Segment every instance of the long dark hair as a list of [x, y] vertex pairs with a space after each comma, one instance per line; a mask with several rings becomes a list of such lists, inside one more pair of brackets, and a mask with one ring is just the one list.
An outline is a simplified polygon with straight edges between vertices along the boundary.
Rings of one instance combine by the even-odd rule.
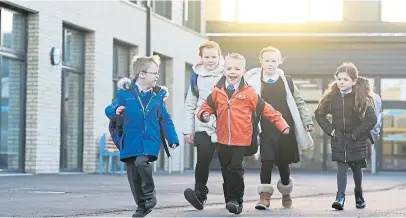
[[[356, 84], [353, 87], [353, 91], [355, 94], [355, 102], [353, 110], [359, 113], [360, 118], [364, 118], [366, 109], [369, 106], [373, 106], [374, 104], [372, 92], [372, 88], [367, 78], [359, 76], [359, 72], [354, 64], [350, 62], [346, 62], [338, 67], [334, 77], [337, 77], [339, 73], [347, 73], [348, 75], [353, 81], [356, 80]], [[322, 98], [320, 101], [318, 108], [320, 112], [325, 113], [327, 112], [328, 107], [332, 102], [335, 96], [339, 95], [340, 91], [337, 85], [336, 80], [330, 84], [328, 88], [324, 93]]]

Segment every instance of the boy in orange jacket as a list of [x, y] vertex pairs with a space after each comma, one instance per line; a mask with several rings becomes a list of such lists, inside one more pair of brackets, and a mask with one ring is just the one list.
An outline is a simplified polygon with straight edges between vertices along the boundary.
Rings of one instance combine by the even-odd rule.
[[279, 112], [257, 95], [254, 89], [245, 82], [242, 76], [245, 72], [246, 60], [242, 55], [235, 53], [226, 56], [225, 60], [224, 75], [219, 81], [200, 109], [197, 115], [202, 122], [209, 122], [211, 114], [216, 114], [217, 118], [217, 133], [219, 145], [218, 155], [221, 167], [224, 183], [228, 185], [225, 190], [228, 201], [226, 207], [230, 213], [240, 214], [243, 208], [244, 180], [244, 171], [242, 164], [247, 147], [251, 145], [253, 130], [251, 118], [252, 112], [259, 108], [265, 108], [257, 113], [273, 122], [278, 129], [285, 134], [288, 134], [290, 128]]

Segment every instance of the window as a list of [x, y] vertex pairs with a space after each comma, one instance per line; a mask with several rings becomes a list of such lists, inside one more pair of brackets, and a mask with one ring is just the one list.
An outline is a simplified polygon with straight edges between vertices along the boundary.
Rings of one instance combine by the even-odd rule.
[[154, 1], [153, 4], [153, 10], [155, 13], [168, 19], [172, 19], [172, 1], [164, 1], [160, 0], [162, 1]]
[[381, 80], [381, 88], [382, 100], [391, 101], [406, 101], [406, 79], [385, 79], [385, 78]]
[[201, 6], [202, 2], [198, 0], [185, 0], [184, 3], [184, 26], [188, 27], [188, 28], [200, 33], [201, 31]]
[[64, 33], [63, 56], [63, 65], [73, 68], [81, 68], [81, 71], [83, 71], [84, 65], [84, 52], [81, 51], [84, 49], [84, 34], [78, 31], [71, 29], [64, 29]]
[[341, 21], [343, 16], [343, 1], [341, 0], [309, 0], [309, 20], [312, 21]]
[[406, 22], [406, 14], [404, 9], [406, 8], [406, 1], [402, 0], [381, 0], [381, 20], [384, 22]]
[[270, 22], [277, 23], [300, 22], [306, 22], [308, 18], [307, 11], [307, 1], [299, 0], [239, 0], [238, 17], [238, 22]]
[[26, 35], [25, 26], [26, 24], [25, 17], [15, 12], [5, 9], [1, 9], [1, 30], [2, 48], [11, 52], [16, 53], [25, 53], [25, 45]]
[[124, 77], [129, 77], [130, 75], [130, 65], [131, 53], [130, 55], [131, 47], [129, 45], [115, 41], [113, 44], [113, 94], [114, 98], [116, 96], [117, 84], [118, 80], [119, 80]]
[[84, 96], [84, 81], [85, 73], [84, 69], [85, 37], [85, 33], [75, 29], [64, 26], [63, 31], [63, 53], [61, 99], [61, 135], [60, 158], [60, 171], [82, 171], [83, 155], [83, 150]]
[[234, 21], [236, 20], [235, 16], [235, 12], [236, 2], [238, 0], [222, 0], [220, 4], [220, 8], [221, 13], [220, 18], [222, 21]]
[[300, 92], [302, 98], [306, 101], [315, 101], [315, 102], [319, 101], [321, 94], [322, 96], [323, 88], [323, 80], [321, 79], [301, 78], [294, 78], [293, 80], [295, 85], [296, 85]]
[[24, 130], [24, 110], [25, 106], [24, 101], [24, 89], [26, 69], [25, 67], [26, 45], [26, 17], [16, 12], [4, 8], [0, 8], [0, 18], [1, 22], [0, 31], [0, 78], [1, 82], [0, 89], [0, 103], [1, 107], [0, 122], [0, 171], [17, 171], [23, 169], [24, 153], [24, 140], [23, 136]]
[[221, 12], [221, 20], [226, 21], [232, 21], [260, 23], [301, 23], [311, 21], [322, 22], [331, 21], [342, 21], [343, 5], [342, 0], [224, 0], [220, 2]]

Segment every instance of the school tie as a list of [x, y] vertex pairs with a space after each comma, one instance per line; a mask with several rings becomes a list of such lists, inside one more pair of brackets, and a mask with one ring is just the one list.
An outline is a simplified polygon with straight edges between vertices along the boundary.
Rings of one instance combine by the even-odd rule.
[[268, 79], [267, 83], [275, 83], [275, 80], [271, 79]]
[[233, 96], [234, 90], [234, 86], [232, 85], [228, 85], [227, 88], [226, 92], [229, 98], [231, 98], [232, 94]]

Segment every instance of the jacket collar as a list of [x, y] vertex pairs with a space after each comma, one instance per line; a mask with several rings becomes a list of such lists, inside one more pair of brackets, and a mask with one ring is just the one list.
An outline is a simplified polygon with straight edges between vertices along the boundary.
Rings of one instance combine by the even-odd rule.
[[[223, 89], [225, 85], [226, 77], [224, 76], [222, 76], [216, 85], [216, 87], [220, 88], [218, 89]], [[241, 78], [238, 88], [240, 90], [246, 87], [247, 85], [244, 79], [244, 77], [241, 77]]]

